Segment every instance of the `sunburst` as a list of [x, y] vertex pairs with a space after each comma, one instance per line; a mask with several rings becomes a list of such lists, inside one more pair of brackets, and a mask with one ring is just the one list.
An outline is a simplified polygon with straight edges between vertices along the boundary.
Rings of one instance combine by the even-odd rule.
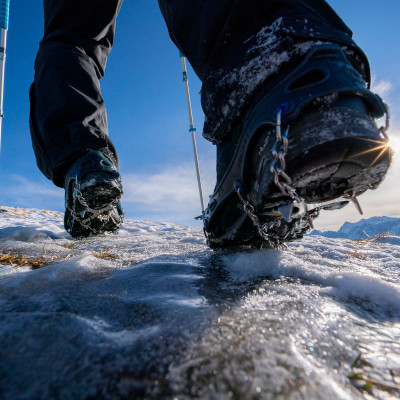
[[376, 145], [372, 147], [367, 150], [351, 155], [348, 159], [355, 158], [361, 155], [379, 152], [372, 162], [370, 164], [368, 168], [371, 168], [381, 157], [386, 156], [386, 153], [388, 153], [389, 160], [389, 164], [391, 163], [392, 157], [392, 148], [389, 142], [382, 143], [382, 141], [364, 138], [365, 141], [375, 144]]

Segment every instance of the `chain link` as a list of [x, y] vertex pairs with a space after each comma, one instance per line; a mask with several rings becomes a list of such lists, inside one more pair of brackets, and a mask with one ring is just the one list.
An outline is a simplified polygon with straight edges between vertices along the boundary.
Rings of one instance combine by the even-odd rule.
[[270, 165], [270, 170], [274, 175], [274, 182], [283, 194], [290, 197], [294, 201], [301, 204], [304, 200], [297, 194], [296, 189], [292, 185], [292, 181], [285, 171], [286, 167], [286, 163], [285, 158], [288, 151], [288, 140], [289, 128], [288, 126], [283, 135], [281, 133], [281, 120], [282, 110], [278, 109], [276, 117], [276, 140], [273, 146], [272, 151], [273, 159]]
[[[94, 209], [89, 206], [83, 196], [80, 190], [80, 185], [76, 178], [73, 194], [73, 203], [74, 207], [71, 208], [66, 200], [66, 207], [71, 214], [72, 218], [85, 228], [94, 234], [98, 234], [103, 232], [106, 225], [111, 221], [115, 227], [115, 230], [119, 229], [122, 225], [122, 218], [116, 220], [113, 216], [112, 212], [117, 207], [122, 195], [122, 185], [120, 180], [117, 181], [121, 194], [114, 199], [110, 204], [103, 208], [99, 209]], [[101, 227], [97, 229], [93, 228], [92, 223], [94, 219], [101, 222]], [[76, 213], [74, 209], [78, 203], [84, 208], [80, 213]]]
[[280, 226], [282, 222], [280, 217], [272, 221], [267, 223], [261, 224], [259, 219], [255, 211], [255, 207], [248, 200], [244, 200], [240, 192], [240, 188], [237, 188], [237, 193], [239, 198], [243, 204], [243, 209], [245, 213], [249, 216], [252, 221], [254, 226], [257, 228], [258, 232], [262, 239], [266, 241], [270, 246], [274, 247], [280, 244], [270, 236], [269, 233], [272, 229]]
[[[270, 165], [270, 171], [274, 176], [274, 183], [280, 190], [282, 194], [289, 197], [294, 202], [301, 204], [305, 204], [304, 199], [299, 196], [296, 190], [292, 185], [292, 180], [285, 171], [286, 167], [286, 157], [288, 150], [288, 142], [289, 126], [282, 135], [281, 124], [282, 109], [278, 109], [276, 116], [276, 137], [271, 151], [273, 159]], [[311, 217], [305, 208], [306, 219], [301, 217], [294, 222], [292, 228], [282, 235], [273, 232], [274, 228], [279, 228], [284, 222], [284, 218], [280, 216], [269, 222], [262, 224], [258, 216], [255, 211], [255, 207], [250, 201], [243, 198], [239, 188], [236, 189], [239, 198], [242, 202], [243, 210], [249, 217], [252, 221], [258, 232], [261, 238], [273, 247], [278, 247], [288, 236], [293, 235], [301, 234], [304, 229], [311, 224]]]

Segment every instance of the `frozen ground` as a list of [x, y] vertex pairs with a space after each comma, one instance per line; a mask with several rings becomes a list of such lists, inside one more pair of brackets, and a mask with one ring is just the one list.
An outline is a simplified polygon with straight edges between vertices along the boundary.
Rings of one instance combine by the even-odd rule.
[[[0, 264], [0, 399], [122, 399], [127, 398], [228, 399], [317, 399], [400, 398], [400, 249], [398, 237], [376, 241], [357, 241], [310, 236], [289, 245], [286, 250], [266, 250], [231, 253], [210, 251], [206, 246], [200, 229], [171, 224], [128, 220], [120, 233], [80, 241], [72, 240], [62, 229], [62, 215], [56, 212], [3, 207], [0, 216], [0, 254], [16, 254], [48, 260], [48, 264], [39, 269]], [[361, 390], [368, 380], [368, 391]]]

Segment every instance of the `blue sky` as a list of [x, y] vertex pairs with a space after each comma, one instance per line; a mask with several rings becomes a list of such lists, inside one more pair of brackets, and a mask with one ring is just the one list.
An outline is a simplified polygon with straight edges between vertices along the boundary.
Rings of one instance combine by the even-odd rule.
[[[184, 93], [178, 51], [170, 40], [156, 1], [142, 0], [125, 0], [117, 24], [116, 40], [107, 65], [106, 76], [102, 81], [102, 93], [107, 105], [110, 136], [116, 145], [119, 155], [125, 190], [123, 205], [128, 218], [159, 220], [199, 226], [193, 219], [200, 211]], [[3, 126], [0, 160], [0, 205], [54, 209], [62, 211], [64, 207], [63, 190], [55, 187], [37, 169], [31, 145], [28, 124], [28, 88], [33, 79], [33, 64], [43, 28], [42, 6], [40, 1], [11, 0], [7, 52]], [[333, 0], [328, 1], [354, 32], [354, 38], [369, 56], [374, 78], [374, 87], [391, 105], [393, 147], [400, 150], [400, 70], [400, 1], [396, 0]], [[387, 179], [379, 191], [360, 197], [366, 216], [380, 215], [400, 216], [399, 162], [396, 158]], [[200, 136], [203, 119], [199, 94], [201, 84], [189, 67], [189, 76], [195, 123], [198, 129], [197, 139], [205, 196], [212, 192], [215, 176], [215, 148]], [[355, 221], [361, 218], [348, 206], [343, 212], [322, 214], [317, 225], [320, 229], [337, 228], [346, 220]]]

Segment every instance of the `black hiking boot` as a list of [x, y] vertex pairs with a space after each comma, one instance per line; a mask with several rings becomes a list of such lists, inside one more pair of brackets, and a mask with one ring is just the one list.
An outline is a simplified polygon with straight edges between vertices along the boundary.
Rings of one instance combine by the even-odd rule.
[[72, 165], [66, 175], [65, 180], [65, 206], [64, 225], [66, 230], [75, 238], [87, 237], [91, 234], [97, 234], [116, 231], [121, 227], [123, 220], [123, 212], [120, 200], [123, 192], [120, 175], [115, 165], [99, 151], [89, 150], [87, 154]]
[[211, 248], [236, 248], [244, 246], [263, 247], [275, 247], [285, 242], [301, 238], [312, 226], [312, 219], [318, 216], [320, 209], [338, 209], [352, 201], [358, 206], [356, 197], [367, 190], [376, 188], [383, 180], [392, 159], [385, 128], [378, 129], [373, 119], [387, 115], [387, 108], [379, 97], [368, 90], [365, 81], [346, 56], [339, 45], [316, 45], [298, 66], [294, 67], [282, 80], [264, 89], [250, 106], [228, 141], [217, 146], [217, 186], [203, 215], [205, 235]]

